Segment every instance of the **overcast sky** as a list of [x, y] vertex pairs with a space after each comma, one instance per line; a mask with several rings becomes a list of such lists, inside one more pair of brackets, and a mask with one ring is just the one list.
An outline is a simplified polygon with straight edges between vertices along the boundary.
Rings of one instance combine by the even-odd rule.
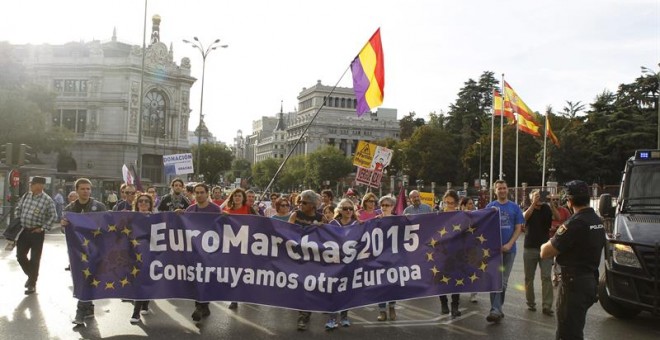
[[[443, 1], [339, 0], [330, 1], [262, 0], [223, 1], [219, 0], [150, 0], [148, 4], [147, 40], [151, 29], [151, 17], [156, 13], [162, 17], [160, 33], [161, 41], [174, 47], [174, 59], [178, 64], [183, 56], [191, 59], [192, 75], [201, 79], [201, 54], [181, 41], [196, 36], [205, 44], [218, 38], [230, 47], [212, 52], [207, 59], [204, 106], [207, 126], [219, 140], [230, 143], [240, 128], [245, 136], [252, 131], [252, 120], [278, 113], [283, 100], [285, 111], [294, 111], [301, 88], [313, 86], [320, 79], [324, 85], [334, 85], [375, 30], [380, 26], [385, 59], [386, 86], [383, 107], [398, 109], [399, 119], [411, 111], [424, 118], [431, 112], [447, 111], [466, 80], [478, 78], [484, 71], [493, 71], [500, 80], [501, 73], [532, 110], [543, 112], [549, 104], [558, 112], [567, 100], [589, 103], [605, 89], [616, 91], [618, 84], [632, 81], [641, 74], [640, 65], [657, 70], [660, 59], [660, 0], [500, 0]], [[21, 0], [4, 2], [0, 7], [0, 39], [15, 44], [60, 44], [72, 41], [109, 40], [116, 26], [118, 41], [141, 45], [145, 2], [138, 0]], [[197, 127], [201, 80], [191, 91], [191, 128]], [[349, 71], [340, 82], [340, 86], [353, 86]]]

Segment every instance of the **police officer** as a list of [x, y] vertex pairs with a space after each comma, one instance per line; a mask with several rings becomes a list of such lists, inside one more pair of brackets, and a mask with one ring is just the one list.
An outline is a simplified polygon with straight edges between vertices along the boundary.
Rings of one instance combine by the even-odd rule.
[[601, 255], [605, 242], [605, 233], [603, 222], [589, 205], [589, 186], [583, 181], [575, 180], [566, 183], [566, 196], [568, 200], [568, 206], [573, 209], [574, 215], [558, 228], [555, 236], [541, 246], [541, 258], [551, 258], [555, 256], [557, 263], [561, 266], [562, 278], [557, 301], [557, 324], [556, 339], [583, 339], [583, 331], [587, 311], [597, 299], [598, 270], [600, 263]]

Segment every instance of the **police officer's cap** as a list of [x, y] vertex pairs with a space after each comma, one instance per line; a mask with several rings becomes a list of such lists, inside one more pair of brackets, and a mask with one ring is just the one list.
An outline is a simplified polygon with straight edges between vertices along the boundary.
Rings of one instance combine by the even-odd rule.
[[569, 182], [568, 181], [565, 185], [566, 189], [566, 195], [574, 197], [579, 196], [583, 197], [585, 196], [589, 196], [589, 186], [586, 182], [579, 180], [573, 180]]

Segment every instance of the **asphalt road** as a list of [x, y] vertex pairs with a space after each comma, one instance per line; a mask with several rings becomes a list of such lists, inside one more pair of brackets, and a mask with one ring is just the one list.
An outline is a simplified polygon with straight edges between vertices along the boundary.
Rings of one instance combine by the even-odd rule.
[[[88, 319], [87, 325], [74, 327], [71, 322], [75, 314], [75, 301], [72, 297], [70, 272], [63, 270], [67, 263], [66, 245], [63, 234], [54, 229], [46, 236], [37, 293], [28, 296], [23, 294], [25, 277], [15, 259], [15, 252], [0, 250], [0, 339], [141, 339], [145, 338], [164, 339], [306, 339], [313, 337], [352, 339], [503, 339], [554, 339], [556, 318], [527, 310], [524, 298], [522, 252], [517, 255], [507, 292], [504, 310], [506, 316], [500, 324], [490, 324], [484, 321], [490, 307], [488, 294], [479, 294], [477, 303], [470, 303], [467, 295], [462, 296], [460, 308], [463, 315], [455, 319], [440, 313], [440, 304], [436, 297], [397, 302], [397, 321], [377, 322], [377, 306], [350, 310], [351, 326], [328, 332], [324, 328], [326, 315], [313, 313], [309, 329], [303, 332], [296, 330], [297, 315], [295, 311], [250, 304], [239, 304], [238, 310], [229, 310], [225, 302], [211, 303], [211, 316], [198, 323], [193, 322], [190, 316], [194, 308], [193, 302], [184, 300], [160, 300], [150, 303], [151, 313], [142, 317], [142, 323], [133, 326], [129, 322], [133, 305], [117, 300], [96, 301], [95, 319]], [[660, 339], [660, 319], [644, 313], [632, 320], [619, 320], [610, 316], [597, 303], [589, 310], [585, 332], [586, 339]], [[537, 303], [540, 299], [540, 278], [536, 275]], [[6, 241], [0, 239], [0, 249], [4, 249]], [[517, 246], [522, 249], [522, 238]]]

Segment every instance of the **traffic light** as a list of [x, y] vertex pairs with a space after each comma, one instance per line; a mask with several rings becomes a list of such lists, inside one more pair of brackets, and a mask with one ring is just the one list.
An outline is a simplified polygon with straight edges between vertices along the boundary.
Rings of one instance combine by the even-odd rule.
[[12, 165], [14, 164], [13, 153], [13, 144], [11, 143], [6, 143], [4, 149], [0, 151], [0, 162], [1, 162], [7, 165]]
[[29, 146], [25, 144], [20, 144], [19, 149], [17, 163], [20, 166], [27, 164], [30, 164], [34, 158], [34, 154], [32, 152], [32, 148]]

